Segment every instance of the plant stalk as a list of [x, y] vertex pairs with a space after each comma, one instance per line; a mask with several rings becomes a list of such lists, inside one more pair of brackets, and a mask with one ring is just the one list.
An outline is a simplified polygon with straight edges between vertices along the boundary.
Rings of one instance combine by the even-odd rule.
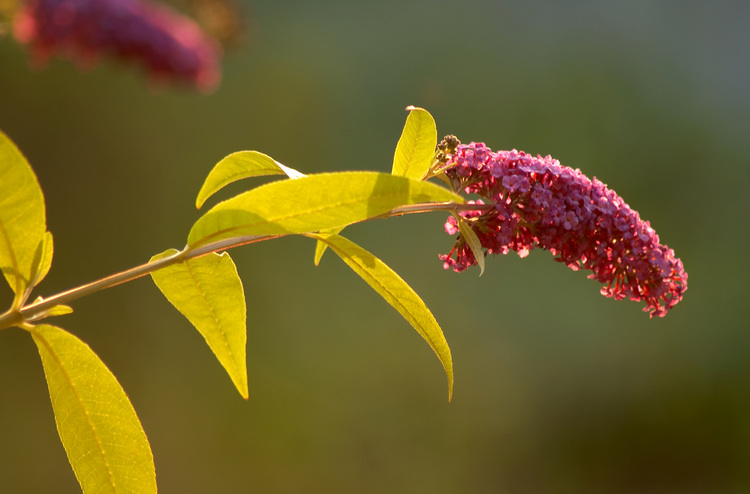
[[[59, 305], [66, 305], [75, 300], [102, 290], [109, 288], [140, 278], [160, 269], [182, 262], [212, 253], [224, 251], [236, 247], [280, 237], [281, 235], [253, 235], [221, 240], [203, 245], [194, 248], [188, 247], [174, 254], [152, 262], [148, 262], [94, 281], [36, 301], [17, 309], [12, 308], [0, 316], [0, 329], [16, 326], [28, 328], [30, 322], [44, 317], [45, 312]], [[382, 218], [435, 211], [450, 211], [487, 209], [493, 205], [447, 203], [426, 203], [400, 206], [388, 212], [374, 218]]]

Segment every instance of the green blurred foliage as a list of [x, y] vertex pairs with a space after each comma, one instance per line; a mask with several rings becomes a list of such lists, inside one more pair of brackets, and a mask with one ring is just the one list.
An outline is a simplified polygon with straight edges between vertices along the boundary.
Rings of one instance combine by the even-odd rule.
[[[60, 60], [41, 71], [31, 70], [23, 50], [8, 38], [0, 42], [0, 126], [31, 161], [46, 196], [49, 230], [55, 235], [55, 262], [39, 293], [45, 296], [141, 262], [169, 247], [181, 248], [198, 213], [192, 207], [202, 180], [215, 163], [231, 152], [253, 148], [305, 173], [349, 169], [388, 171], [409, 103], [430, 110], [440, 133], [555, 157], [606, 182], [642, 214], [684, 262], [690, 277], [685, 299], [665, 319], [649, 320], [637, 304], [601, 298], [596, 283], [553, 262], [545, 252], [488, 259], [486, 274], [444, 272], [436, 255], [451, 248], [440, 213], [373, 222], [347, 229], [347, 235], [390, 265], [422, 296], [441, 324], [453, 351], [457, 383], [452, 404], [446, 403], [444, 376], [431, 351], [405, 321], [330, 253], [314, 268], [312, 240], [290, 237], [233, 251], [248, 297], [249, 402], [242, 401], [200, 337], [146, 278], [78, 301], [62, 325], [91, 345], [127, 390], [152, 444], [161, 492], [294, 492], [727, 493], [750, 492], [750, 341], [746, 284], [750, 171], [748, 30], [750, 9], [745, 2], [511, 2], [469, 1], [295, 2], [249, 3], [250, 41], [225, 59], [223, 85], [210, 97], [169, 89], [154, 92], [134, 70], [109, 63], [85, 73]], [[28, 335], [11, 329], [0, 337], [0, 484], [6, 492], [79, 492], [57, 436], [37, 351]]]

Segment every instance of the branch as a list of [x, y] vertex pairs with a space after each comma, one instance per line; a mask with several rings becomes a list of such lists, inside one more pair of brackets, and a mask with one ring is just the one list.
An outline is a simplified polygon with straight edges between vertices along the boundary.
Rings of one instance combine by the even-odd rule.
[[278, 235], [258, 235], [241, 237], [214, 242], [192, 250], [188, 247], [173, 255], [155, 261], [142, 264], [97, 280], [31, 303], [17, 310], [12, 309], [0, 316], [0, 329], [21, 325], [41, 315], [46, 311], [58, 305], [65, 305], [75, 300], [99, 291], [109, 288], [140, 278], [165, 267], [216, 252], [278, 237]]
[[[194, 248], [187, 247], [178, 253], [152, 262], [145, 263], [100, 279], [36, 301], [18, 309], [11, 309], [0, 316], [0, 329], [16, 326], [28, 325], [30, 321], [43, 317], [45, 312], [58, 305], [66, 305], [79, 298], [140, 278], [165, 267], [212, 253], [280, 237], [282, 235], [253, 235], [221, 240]], [[459, 204], [451, 202], [444, 203], [425, 203], [401, 206], [374, 218], [386, 218], [403, 215], [436, 211], [482, 210], [493, 207], [492, 205], [472, 204]]]

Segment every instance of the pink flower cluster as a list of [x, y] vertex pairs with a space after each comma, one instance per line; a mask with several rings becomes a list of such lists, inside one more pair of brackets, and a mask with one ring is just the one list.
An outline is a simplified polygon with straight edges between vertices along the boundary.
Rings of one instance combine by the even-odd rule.
[[153, 79], [160, 81], [178, 81], [192, 85], [203, 91], [211, 91], [217, 86], [220, 79], [219, 59], [221, 50], [216, 42], [204, 34], [198, 25], [190, 19], [165, 6], [145, 0], [26, 0], [14, 18], [14, 34], [17, 40], [30, 45], [38, 62], [45, 63], [53, 54], [60, 54], [74, 59], [82, 65], [92, 65], [103, 53], [125, 61], [132, 61], [142, 64]]
[[[493, 152], [480, 142], [459, 146], [445, 157], [445, 173], [456, 189], [483, 198], [470, 203], [481, 205], [477, 209], [459, 213], [476, 234], [486, 252], [506, 254], [512, 250], [524, 257], [537, 246], [551, 252], [557, 260], [576, 270], [583, 268], [593, 272], [588, 276], [603, 283], [601, 294], [616, 299], [644, 300], [651, 317], [662, 316], [681, 300], [687, 287], [687, 274], [673, 250], [661, 244], [655, 231], [613, 191], [595, 177], [592, 181], [578, 170], [563, 166], [550, 157], [532, 156], [516, 150]], [[440, 257], [445, 267], [460, 272], [477, 263], [474, 254], [460, 234], [451, 253]], [[457, 220], [453, 215], [445, 224], [446, 232], [453, 235], [459, 232]]]

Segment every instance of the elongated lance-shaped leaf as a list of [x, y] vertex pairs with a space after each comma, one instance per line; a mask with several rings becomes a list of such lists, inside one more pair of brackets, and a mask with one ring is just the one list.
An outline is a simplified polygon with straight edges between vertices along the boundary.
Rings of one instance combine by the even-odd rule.
[[[218, 254], [214, 253], [169, 266], [151, 273], [152, 278], [159, 289], [174, 307], [184, 315], [202, 335], [213, 352], [230, 377], [243, 398], [248, 399], [248, 392], [246, 358], [246, 307], [243, 286], [234, 264], [228, 253]], [[151, 262], [178, 253], [173, 248], [151, 258]]]
[[34, 286], [38, 285], [46, 276], [50, 270], [53, 257], [54, 250], [53, 235], [48, 231], [43, 234], [42, 240], [37, 247], [37, 255], [34, 264], [34, 271], [32, 275], [32, 280], [31, 285]]
[[[321, 240], [316, 240], [316, 247], [314, 257], [314, 265], [318, 266], [323, 255], [328, 248], [328, 244]], [[320, 233], [338, 234], [345, 228], [336, 228], [328, 230]]]
[[418, 180], [423, 179], [427, 173], [435, 155], [437, 140], [437, 133], [435, 121], [429, 112], [421, 108], [410, 106], [406, 109], [410, 111], [395, 151], [392, 170], [393, 175], [404, 176]]
[[[391, 174], [421, 180], [425, 176], [433, 159], [437, 142], [437, 134], [436, 125], [432, 116], [425, 109], [411, 106], [406, 108], [410, 112], [395, 151]], [[314, 262], [317, 267], [327, 247], [325, 242], [317, 241]], [[338, 228], [328, 232], [338, 234], [343, 228]]]
[[480, 269], [480, 276], [484, 273], [485, 267], [485, 258], [480, 240], [475, 232], [463, 217], [456, 215], [460, 233], [469, 247], [476, 260], [477, 264]]
[[[29, 322], [37, 321], [49, 317], [53, 317], [65, 315], [73, 313], [73, 309], [69, 306], [60, 304], [52, 307], [46, 310], [42, 311], [27, 319], [28, 323]], [[44, 298], [40, 296], [34, 300], [34, 304], [43, 302]]]
[[188, 245], [192, 247], [219, 240], [251, 235], [279, 235], [303, 233], [335, 229], [382, 215], [399, 206], [411, 204], [434, 202], [450, 202], [463, 203], [463, 198], [435, 184], [376, 172], [340, 172], [310, 175], [294, 180], [284, 180], [263, 185], [218, 204], [202, 216], [193, 226], [188, 237]]
[[36, 176], [28, 162], [15, 145], [4, 133], [0, 132], [0, 268], [11, 287], [18, 297], [30, 286], [32, 276], [36, 269], [36, 263], [40, 262], [38, 247], [46, 230], [46, 218], [43, 194]]
[[47, 310], [43, 313], [45, 317], [52, 317], [65, 315], [73, 313], [73, 309], [69, 306], [65, 305], [56, 305], [51, 308]]
[[208, 175], [196, 199], [196, 207], [199, 209], [209, 197], [225, 186], [236, 181], [246, 178], [269, 175], [285, 175], [292, 179], [303, 177], [305, 175], [278, 162], [265, 154], [255, 151], [240, 151], [227, 156], [217, 163]]
[[450, 349], [442, 331], [434, 317], [423, 301], [405, 281], [389, 267], [378, 258], [358, 245], [343, 237], [333, 234], [314, 234], [310, 236], [326, 243], [348, 265], [407, 320], [412, 326], [427, 342], [436, 354], [443, 366], [448, 380], [449, 392], [449, 402], [452, 396], [453, 386], [453, 367]]
[[130, 401], [115, 377], [89, 346], [73, 335], [60, 328], [49, 325], [37, 325], [31, 331], [43, 364], [58, 431], [71, 465], [84, 493], [156, 493], [157, 489], [152, 452], [146, 436]]

